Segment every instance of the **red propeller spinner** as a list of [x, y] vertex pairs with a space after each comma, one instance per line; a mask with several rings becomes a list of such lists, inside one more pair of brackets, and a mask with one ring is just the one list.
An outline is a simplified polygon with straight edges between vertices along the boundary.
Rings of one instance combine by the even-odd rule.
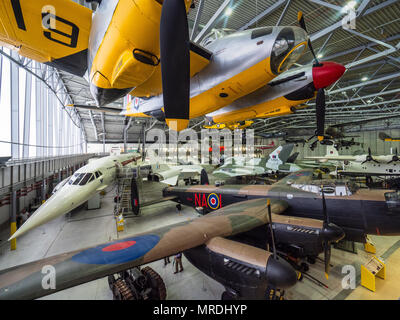
[[316, 90], [325, 88], [329, 86], [338, 80], [344, 73], [346, 69], [343, 65], [335, 62], [323, 61], [325, 62], [320, 62], [320, 66], [314, 66], [312, 70], [313, 79], [314, 85]]

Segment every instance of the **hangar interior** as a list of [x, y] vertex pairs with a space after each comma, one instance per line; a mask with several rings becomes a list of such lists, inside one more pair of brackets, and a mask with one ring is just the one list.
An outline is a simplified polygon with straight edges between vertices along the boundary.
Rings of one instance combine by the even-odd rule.
[[[83, 0], [39, 1], [42, 5], [65, 5], [73, 11], [50, 13], [50, 20], [58, 23], [44, 31], [44, 41], [51, 40], [52, 46], [37, 45], [22, 33], [31, 31], [27, 16], [36, 17], [24, 0], [15, 5], [0, 4], [0, 20], [5, 27], [0, 30], [0, 101], [3, 112], [0, 131], [0, 271], [0, 298], [29, 299], [120, 299], [125, 300], [162, 299], [181, 300], [256, 299], [327, 300], [397, 299], [400, 282], [400, 209], [400, 173], [398, 151], [400, 147], [400, 2], [396, 0], [204, 0], [186, 1], [188, 32], [191, 47], [190, 60], [204, 65], [191, 74], [190, 91], [197, 80], [200, 87], [211, 81], [221, 92], [215, 99], [205, 95], [213, 89], [191, 94], [190, 107], [204, 109], [200, 116], [190, 117], [187, 125], [200, 139], [202, 130], [239, 132], [245, 145], [245, 133], [254, 130], [253, 154], [243, 162], [237, 157], [218, 155], [219, 163], [181, 161], [165, 164], [153, 159], [146, 151], [165, 148], [147, 135], [153, 128], [165, 133], [169, 143], [172, 135], [164, 118], [169, 119], [166, 100], [157, 105], [160, 94], [121, 96], [98, 108], [98, 97], [92, 94], [101, 90], [92, 66], [122, 63], [127, 51], [136, 65], [116, 66], [112, 75], [116, 83], [121, 69], [145, 77], [151, 62], [159, 82], [165, 82], [163, 68], [151, 61], [160, 51], [158, 40], [149, 46], [159, 47], [156, 55], [141, 48], [138, 56], [128, 50], [112, 58], [94, 58], [91, 45], [97, 41], [114, 41], [112, 29], [101, 31], [96, 15], [106, 27], [127, 18], [116, 15], [119, 8], [130, 9], [135, 1], [146, 15], [156, 14], [157, 20], [166, 1], [153, 1], [148, 5], [136, 0], [90, 1]], [[142, 239], [134, 235], [161, 229], [153, 248], [170, 253], [171, 264], [151, 250], [135, 256], [127, 265], [94, 275], [87, 273], [85, 281], [74, 275], [84, 273], [79, 268], [64, 277], [73, 277], [73, 287], [33, 293], [23, 283], [38, 278], [37, 271], [28, 270], [26, 278], [17, 275], [18, 283], [10, 283], [7, 272], [13, 267], [54, 256], [56, 261], [73, 267], [82, 261], [75, 257], [64, 261], [58, 255], [90, 247], [104, 249], [103, 243], [123, 244], [113, 251], [131, 250]], [[222, 210], [221, 219], [225, 218], [224, 207], [240, 202], [243, 215], [253, 215], [251, 208], [263, 199], [286, 200], [285, 205], [272, 201], [272, 218], [262, 203], [265, 215], [238, 227], [231, 218], [228, 231], [221, 226], [207, 242], [188, 238], [193, 247], [168, 246], [182, 239], [175, 226], [211, 216], [215, 210]], [[282, 31], [291, 28], [308, 36], [285, 51], [276, 73], [263, 66], [262, 77], [271, 76], [256, 88], [250, 86], [261, 79], [247, 79], [258, 72], [243, 55], [258, 56], [264, 49], [268, 62], [278, 54], [273, 51]], [[53, 47], [68, 39], [72, 48], [73, 36], [92, 32], [84, 51], [91, 65], [82, 76], [64, 66], [77, 62], [74, 58], [65, 63]], [[296, 270], [296, 285], [284, 283], [285, 290], [265, 280], [271, 251]], [[327, 66], [330, 61], [345, 68], [333, 81], [326, 72], [317, 83], [317, 68]], [[329, 240], [320, 236], [330, 223], [339, 227], [344, 236]], [[62, 16], [75, 16], [88, 16], [92, 27], [78, 28], [80, 21], [71, 22]], [[316, 236], [312, 254], [308, 254], [309, 239], [291, 235], [294, 230]], [[354, 270], [354, 288], [343, 287], [343, 280], [349, 269]], [[284, 70], [285, 60], [302, 45], [307, 48]], [[89, 189], [77, 195], [62, 190], [76, 185]], [[208, 157], [221, 146], [205, 139]], [[158, 21], [149, 32], [148, 40], [161, 35]], [[312, 170], [313, 182], [302, 181], [303, 170]], [[299, 225], [294, 226], [282, 218], [286, 214], [297, 217]], [[181, 251], [184, 271], [178, 272], [177, 255]], [[312, 88], [312, 96], [298, 97], [304, 88]], [[142, 92], [139, 85], [131, 85], [128, 92]], [[252, 43], [242, 42], [240, 36], [250, 34]], [[206, 106], [211, 100], [221, 104], [212, 110]], [[339, 216], [342, 206], [350, 210], [348, 216]], [[193, 59], [191, 51], [204, 54], [200, 60]], [[96, 168], [96, 162], [112, 156], [111, 165], [105, 160]], [[252, 252], [257, 249], [252, 257], [239, 255], [242, 251]], [[224, 76], [231, 77], [220, 86], [216, 84]], [[104, 92], [123, 90], [111, 85]], [[47, 12], [38, 4], [39, 18]], [[226, 50], [237, 60], [222, 57]], [[136, 21], [138, 30], [149, 24]], [[151, 107], [154, 100], [161, 117]], [[261, 30], [262, 36], [255, 36], [253, 29]], [[223, 105], [219, 101], [225, 97], [231, 100]], [[256, 236], [245, 239], [254, 228]], [[264, 257], [262, 268], [256, 263]], [[219, 42], [228, 47], [219, 50]], [[245, 69], [236, 75], [238, 66]], [[238, 287], [226, 285], [236, 281]], [[94, 191], [88, 188], [98, 182]], [[228, 276], [215, 276], [217, 271]], [[100, 44], [99, 55], [105, 51]], [[13, 14], [16, 19], [5, 20]]]

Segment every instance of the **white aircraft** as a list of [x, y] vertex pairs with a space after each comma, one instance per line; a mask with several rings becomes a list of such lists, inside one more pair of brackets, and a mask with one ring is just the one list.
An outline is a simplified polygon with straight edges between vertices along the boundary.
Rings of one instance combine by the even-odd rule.
[[[201, 166], [193, 165], [189, 166], [155, 165], [142, 161], [142, 156], [138, 153], [127, 153], [129, 154], [113, 155], [101, 158], [90, 162], [78, 170], [70, 177], [64, 180], [57, 185], [52, 195], [43, 205], [39, 207], [27, 221], [11, 236], [9, 240], [16, 238], [27, 232], [60, 216], [64, 215], [83, 204], [100, 191], [104, 190], [115, 182], [117, 177], [117, 169], [128, 166], [135, 167], [139, 170], [141, 175], [154, 181], [164, 183], [168, 185], [175, 185], [180, 177], [185, 179], [196, 174], [200, 175], [203, 183], [208, 183], [207, 175]], [[160, 201], [163, 195], [160, 192]], [[138, 196], [139, 191], [135, 190]]]
[[258, 158], [246, 159], [242, 157], [229, 158], [225, 160], [224, 165], [211, 173], [218, 178], [228, 178], [242, 176], [252, 176], [278, 172], [294, 172], [301, 169], [299, 166], [293, 163], [285, 163], [289, 158], [295, 144], [288, 144], [283, 146], [280, 146], [271, 153], [268, 158]]
[[330, 173], [336, 175], [336, 174], [352, 176], [396, 176], [400, 175], [400, 158], [398, 157], [397, 150], [395, 154], [387, 155], [372, 156], [370, 147], [368, 150], [368, 154], [352, 155], [339, 155], [336, 149], [332, 146], [327, 146], [327, 155], [320, 157], [305, 157], [306, 160], [315, 160], [322, 163], [329, 161], [337, 161], [337, 168], [335, 172]]

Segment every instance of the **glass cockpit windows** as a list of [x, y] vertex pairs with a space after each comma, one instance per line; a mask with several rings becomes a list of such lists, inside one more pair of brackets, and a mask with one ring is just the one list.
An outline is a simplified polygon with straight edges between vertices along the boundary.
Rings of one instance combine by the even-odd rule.
[[78, 185], [82, 178], [84, 177], [85, 173], [77, 173], [79, 174], [75, 174], [74, 177], [76, 177], [72, 182], [71, 184], [76, 185]]
[[87, 184], [89, 181], [89, 179], [94, 175], [91, 173], [86, 173], [83, 177], [79, 183], [80, 186]]
[[70, 183], [70, 185], [74, 183], [79, 176], [80, 175], [79, 173], [75, 173], [70, 179], [68, 182], [69, 185]]
[[271, 34], [273, 30], [273, 27], [262, 27], [264, 28], [259, 28], [254, 30], [251, 35], [251, 39], [254, 39]]
[[99, 171], [96, 171], [95, 174], [95, 178], [97, 179], [100, 175]]
[[96, 176], [92, 173], [77, 173], [73, 175], [73, 176], [69, 181], [68, 183], [74, 185], [79, 185], [81, 186], [91, 182], [94, 181], [95, 177]]
[[271, 71], [276, 74], [280, 73], [287, 70], [291, 66], [298, 60], [307, 48], [307, 35], [304, 30], [300, 29], [301, 28], [295, 29], [287, 27], [282, 29], [277, 38], [273, 46], [271, 54]]

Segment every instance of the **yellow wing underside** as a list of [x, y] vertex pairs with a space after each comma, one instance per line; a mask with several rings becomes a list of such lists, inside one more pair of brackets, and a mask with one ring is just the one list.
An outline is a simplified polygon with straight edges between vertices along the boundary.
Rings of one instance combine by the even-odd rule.
[[77, 70], [82, 69], [82, 63], [87, 64], [87, 51], [92, 19], [92, 11], [70, 0], [4, 0], [0, 2], [0, 44], [14, 50], [17, 50], [20, 55], [42, 63], [48, 63], [55, 62], [55, 67], [60, 60], [60, 69], [63, 69], [63, 63]]

